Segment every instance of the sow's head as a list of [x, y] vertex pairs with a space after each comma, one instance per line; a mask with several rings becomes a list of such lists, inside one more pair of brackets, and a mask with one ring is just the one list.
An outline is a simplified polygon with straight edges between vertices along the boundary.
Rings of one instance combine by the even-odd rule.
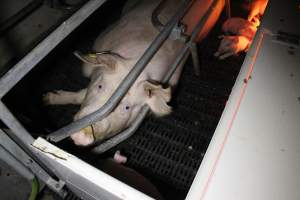
[[[118, 105], [107, 117], [71, 135], [71, 137], [75, 144], [85, 146], [97, 141], [110, 137], [120, 132], [125, 129], [134, 121], [144, 105], [147, 104], [155, 115], [159, 116], [168, 115], [171, 111], [171, 107], [167, 105], [171, 97], [171, 88], [164, 88], [159, 84], [146, 80], [146, 76], [142, 73], [136, 82], [132, 86]], [[87, 88], [87, 92], [80, 109], [73, 119], [77, 120], [97, 110], [103, 106], [111, 96], [128, 73], [134, 64], [133, 60], [123, 58], [123, 57], [115, 53], [107, 52], [101, 53], [84, 55], [76, 54], [85, 63], [84, 68], [85, 73], [90, 77], [90, 83]]]

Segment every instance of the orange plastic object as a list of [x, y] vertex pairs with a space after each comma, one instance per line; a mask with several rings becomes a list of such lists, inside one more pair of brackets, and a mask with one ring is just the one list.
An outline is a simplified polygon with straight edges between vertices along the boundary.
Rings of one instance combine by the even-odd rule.
[[[193, 29], [208, 10], [212, 4], [213, 4], [214, 0], [195, 0], [195, 1], [185, 16], [182, 21], [187, 26], [186, 35], [190, 35]], [[196, 42], [200, 42], [202, 39], [206, 37], [209, 32], [213, 27], [218, 19], [223, 9], [225, 4], [225, 0], [219, 0], [219, 1], [209, 17], [208, 18], [203, 28], [199, 33], [196, 39]]]

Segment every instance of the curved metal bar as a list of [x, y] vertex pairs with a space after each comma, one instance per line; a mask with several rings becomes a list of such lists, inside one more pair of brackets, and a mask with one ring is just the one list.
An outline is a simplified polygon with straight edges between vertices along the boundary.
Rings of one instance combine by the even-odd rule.
[[140, 112], [140, 113], [137, 118], [131, 126], [124, 131], [105, 141], [97, 147], [93, 148], [92, 152], [99, 154], [103, 153], [127, 139], [133, 135], [139, 127], [148, 113], [150, 109], [149, 106], [145, 105]]
[[75, 121], [68, 125], [60, 129], [49, 135], [48, 135], [47, 139], [48, 139], [54, 142], [57, 142], [62, 140], [79, 130], [100, 120], [101, 120], [114, 110], [114, 109], [126, 94], [129, 89], [141, 73], [160, 47], [169, 36], [173, 29], [176, 25], [179, 20], [183, 17], [186, 11], [190, 7], [191, 1], [189, 0], [185, 0], [181, 5], [179, 10], [171, 19], [164, 28], [154, 40], [149, 47], [135, 65], [125, 78], [107, 102], [98, 110], [86, 116], [79, 120]]
[[[105, 141], [101, 144], [96, 147], [93, 148], [92, 152], [99, 154], [103, 153], [110, 149], [119, 144], [133, 135], [138, 128], [149, 111], [149, 106], [145, 105], [134, 123], [128, 128], [124, 131], [113, 137]], [[210, 15], [210, 14], [214, 9], [219, 1], [220, 0], [215, 0], [209, 9], [206, 13], [201, 19], [195, 27], [192, 32], [190, 39], [186, 44], [181, 50], [170, 68], [164, 78], [162, 82], [165, 83], [169, 82], [169, 81], [176, 70], [178, 66], [183, 59], [188, 56], [190, 52], [189, 49], [191, 45], [194, 45], [194, 40], [197, 36], [200, 31], [203, 27], [205, 23], [205, 22]]]
[[162, 0], [154, 10], [151, 17], [152, 25], [159, 31], [160, 31], [164, 28], [164, 24], [162, 24], [158, 18], [158, 16], [162, 10], [164, 5], [166, 2], [166, 0]]

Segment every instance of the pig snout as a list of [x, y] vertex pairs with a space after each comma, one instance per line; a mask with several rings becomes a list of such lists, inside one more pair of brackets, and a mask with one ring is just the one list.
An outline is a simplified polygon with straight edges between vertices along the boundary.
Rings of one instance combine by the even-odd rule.
[[111, 131], [110, 130], [111, 125], [107, 119], [104, 119], [100, 121], [95, 123], [95, 124], [88, 126], [78, 132], [73, 134], [70, 136], [73, 141], [76, 145], [83, 146], [87, 146], [95, 142], [95, 140], [99, 140], [103, 139], [107, 136], [108, 136]]
[[87, 146], [93, 143], [94, 141], [93, 131], [91, 126], [89, 126], [85, 128], [74, 134], [73, 134], [70, 136], [73, 141], [76, 145], [83, 146]]

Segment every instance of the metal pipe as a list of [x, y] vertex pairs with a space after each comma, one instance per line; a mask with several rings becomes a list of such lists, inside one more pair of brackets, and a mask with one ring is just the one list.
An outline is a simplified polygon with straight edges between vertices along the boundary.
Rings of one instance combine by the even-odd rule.
[[4, 34], [7, 30], [11, 28], [16, 24], [23, 20], [24, 20], [25, 17], [30, 14], [35, 10], [42, 5], [43, 1], [44, 0], [34, 0], [31, 2], [18, 12], [9, 18], [3, 23], [0, 26], [0, 35]]
[[19, 161], [8, 151], [1, 145], [0, 146], [0, 159], [1, 159], [8, 165], [12, 168], [20, 175], [26, 179], [30, 181], [32, 181], [34, 178], [34, 176], [32, 172], [30, 172], [28, 168], [27, 168]]
[[22, 59], [11, 69], [0, 79], [0, 99], [17, 83], [39, 62], [53, 49], [65, 38], [77, 27], [98, 8], [107, 0], [91, 0], [87, 3], [75, 13], [67, 20], [64, 22], [54, 31], [46, 38], [41, 42], [29, 53]]
[[0, 118], [7, 127], [13, 131], [11, 132], [15, 133], [11, 135], [15, 135], [20, 142], [19, 144], [25, 148], [27, 148], [34, 140], [34, 139], [25, 129], [18, 121], [4, 104], [0, 100]]
[[200, 66], [198, 52], [197, 44], [194, 42], [193, 41], [190, 45], [190, 51], [192, 56], [194, 71], [196, 76], [200, 76]]
[[[122, 142], [132, 136], [138, 128], [146, 116], [150, 109], [146, 104], [142, 109], [135, 122], [128, 128], [124, 131], [113, 137], [107, 140], [101, 144], [96, 147], [94, 147], [92, 151], [99, 154], [103, 153]], [[161, 83], [165, 83], [169, 82], [169, 81], [176, 70], [178, 66], [189, 54], [189, 48], [195, 43], [193, 42], [196, 37], [205, 24], [206, 19], [208, 18], [210, 13], [212, 12], [219, 1], [220, 0], [215, 0], [208, 11], [207, 12], [203, 17], [197, 24], [193, 30], [190, 39], [181, 50], [170, 68]]]
[[[0, 129], [0, 145], [2, 146], [15, 157], [20, 162], [26, 167], [33, 173], [43, 182], [50, 188], [63, 198], [66, 194], [64, 189], [63, 188], [64, 184], [63, 182], [54, 180], [35, 160], [35, 158], [39, 153], [39, 151], [37, 151], [31, 146], [33, 150], [35, 150], [33, 154], [34, 156], [33, 157], [31, 152], [31, 154], [26, 152], [26, 150], [21, 148], [20, 145], [11, 137], [15, 134], [8, 130], [4, 130], [6, 131]], [[43, 163], [49, 167], [50, 167], [49, 162], [48, 160]], [[54, 172], [53, 168], [51, 168]], [[42, 160], [42, 156], [41, 159], [39, 160]]]
[[31, 146], [31, 145], [34, 140], [34, 139], [18, 121], [12, 114], [6, 106], [0, 100], [0, 117], [1, 121], [12, 131], [10, 131], [6, 134], [25, 152], [39, 165], [43, 168], [48, 175], [50, 178], [50, 176], [55, 177], [55, 174], [54, 174], [46, 163], [41, 162], [39, 157], [32, 151]]
[[152, 13], [151, 17], [152, 25], [159, 31], [161, 31], [164, 27], [164, 26], [158, 18], [158, 16], [162, 10], [164, 5], [166, 2], [166, 0], [162, 0], [154, 10]]
[[49, 135], [47, 138], [53, 142], [57, 142], [69, 136], [77, 131], [102, 119], [108, 115], [109, 113], [113, 111], [120, 101], [126, 94], [129, 89], [144, 69], [148, 63], [152, 58], [164, 42], [168, 37], [179, 20], [183, 17], [191, 2], [190, 0], [185, 0], [181, 5], [179, 10], [171, 19], [164, 28], [154, 40], [135, 65], [125, 78], [123, 80], [119, 86], [107, 102], [98, 110], [60, 129]]
[[[122, 142], [132, 136], [136, 131], [139, 127], [142, 122], [147, 115], [147, 114], [150, 110], [149, 106], [148, 105], [144, 105], [142, 109], [137, 118], [131, 126], [124, 131], [113, 137], [105, 141], [101, 144], [91, 150], [95, 153], [101, 154]], [[188, 50], [188, 46], [184, 46], [186, 47], [182, 48], [176, 59], [164, 77], [162, 83], [168, 83], [174, 73], [184, 58], [188, 56], [189, 51]]]
[[113, 137], [105, 141], [97, 147], [93, 148], [92, 152], [99, 154], [103, 153], [127, 139], [132, 136], [139, 127], [142, 122], [147, 115], [150, 109], [149, 106], [145, 105], [140, 112], [138, 116], [132, 125], [124, 131]]

